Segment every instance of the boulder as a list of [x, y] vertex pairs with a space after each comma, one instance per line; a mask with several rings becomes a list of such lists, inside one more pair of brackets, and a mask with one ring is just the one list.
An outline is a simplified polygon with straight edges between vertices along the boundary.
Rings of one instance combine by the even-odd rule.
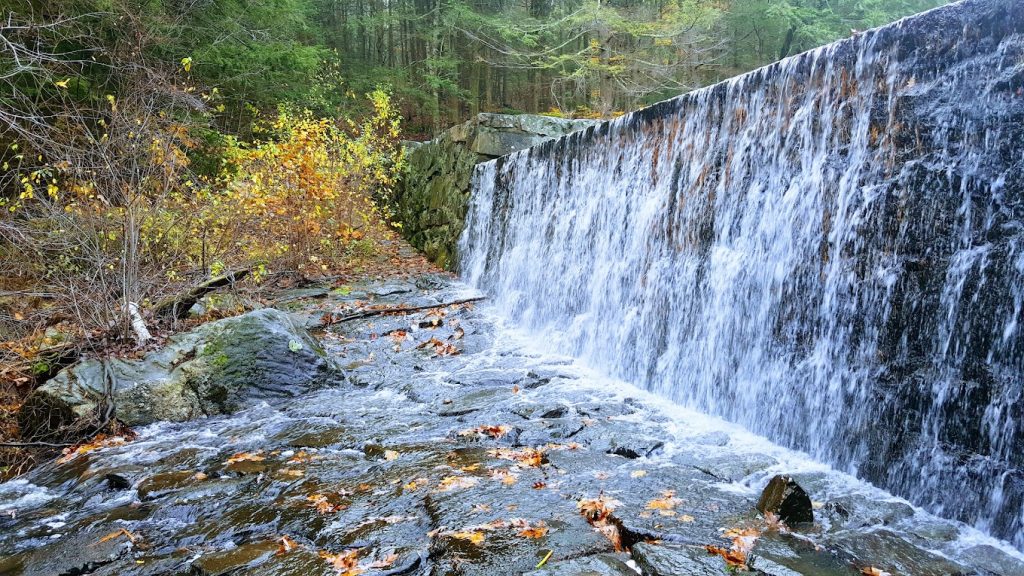
[[811, 499], [808, 495], [790, 476], [776, 475], [769, 482], [762, 493], [757, 506], [758, 511], [766, 515], [770, 513], [775, 515], [788, 524], [807, 523], [813, 522], [813, 511]]
[[165, 347], [138, 359], [90, 359], [63, 370], [30, 395], [20, 413], [20, 425], [24, 438], [53, 437], [61, 427], [76, 423], [86, 426], [113, 417], [130, 426], [144, 425], [163, 420], [182, 421], [206, 415], [233, 413], [259, 401], [290, 397], [324, 385], [340, 377], [340, 372], [317, 341], [288, 314], [274, 309], [264, 309], [204, 324], [192, 331], [172, 336]]

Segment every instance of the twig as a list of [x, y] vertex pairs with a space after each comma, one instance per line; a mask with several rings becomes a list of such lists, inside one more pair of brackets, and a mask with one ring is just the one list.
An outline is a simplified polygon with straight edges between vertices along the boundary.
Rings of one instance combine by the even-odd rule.
[[31, 442], [0, 442], [0, 447], [20, 448], [23, 447], [47, 447], [62, 448], [74, 445], [70, 443], [55, 443], [36, 441]]
[[369, 309], [364, 310], [336, 318], [331, 314], [325, 315], [325, 320], [321, 321], [318, 327], [324, 327], [354, 320], [391, 314], [406, 314], [423, 310], [440, 308], [471, 303], [483, 300], [487, 297], [477, 297], [458, 300], [450, 302], [431, 305], [411, 306], [403, 306], [383, 308]]

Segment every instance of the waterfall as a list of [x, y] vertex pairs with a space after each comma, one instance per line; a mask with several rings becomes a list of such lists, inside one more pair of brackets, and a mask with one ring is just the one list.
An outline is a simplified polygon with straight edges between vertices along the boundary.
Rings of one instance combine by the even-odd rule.
[[478, 166], [461, 246], [461, 271], [468, 281], [487, 291], [503, 314], [555, 347], [609, 373], [692, 407], [726, 418], [889, 489], [941, 515], [959, 518], [1024, 548], [1024, 338], [1020, 325], [1024, 295], [1024, 13], [1017, 0], [968, 0], [862, 34], [548, 143]]

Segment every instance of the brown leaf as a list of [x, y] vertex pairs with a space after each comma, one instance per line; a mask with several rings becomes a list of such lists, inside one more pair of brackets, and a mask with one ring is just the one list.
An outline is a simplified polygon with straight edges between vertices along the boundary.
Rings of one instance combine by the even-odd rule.
[[319, 551], [319, 556], [323, 559], [342, 576], [356, 576], [364, 571], [359, 567], [358, 560], [359, 550], [355, 549], [340, 553], [334, 554], [324, 551]]
[[508, 469], [496, 469], [491, 472], [491, 478], [495, 480], [499, 480], [504, 484], [510, 486], [514, 484], [518, 481], [518, 475]]
[[61, 464], [68, 462], [80, 455], [102, 448], [121, 445], [125, 444], [127, 440], [121, 436], [109, 436], [102, 434], [96, 434], [89, 442], [82, 443], [66, 448], [62, 452], [62, 456], [57, 462]]
[[329, 496], [322, 494], [313, 494], [307, 497], [308, 505], [316, 509], [319, 514], [330, 514], [344, 509], [348, 507], [348, 505], [339, 503], [332, 503]]
[[259, 451], [252, 453], [244, 452], [236, 453], [230, 457], [225, 462], [226, 465], [230, 465], [236, 463], [246, 461], [257, 462], [264, 461], [265, 457], [261, 455], [263, 451]]
[[676, 498], [675, 497], [675, 491], [664, 491], [662, 494], [662, 498], [652, 500], [646, 504], [646, 509], [653, 510], [670, 511], [682, 501]]
[[500, 448], [496, 449], [488, 450], [488, 455], [496, 458], [515, 461], [525, 466], [536, 467], [542, 466], [547, 460], [543, 450], [532, 448], [526, 448], [519, 450]]
[[543, 521], [539, 521], [536, 525], [524, 529], [519, 532], [520, 536], [530, 539], [538, 539], [544, 537], [549, 530]]
[[111, 540], [120, 536], [125, 536], [133, 545], [136, 541], [136, 536], [127, 530], [122, 528], [104, 536], [98, 540], [97, 544], [106, 542]]
[[616, 552], [622, 551], [622, 538], [619, 529], [620, 522], [612, 515], [615, 507], [622, 503], [602, 496], [595, 499], [583, 499], [578, 502], [577, 506], [581, 514], [596, 530], [607, 538], [612, 544]]
[[466, 488], [474, 486], [478, 483], [478, 479], [474, 477], [456, 476], [449, 476], [442, 478], [439, 484], [437, 490], [443, 492], [451, 491], [455, 489]]
[[709, 545], [704, 547], [710, 554], [720, 556], [725, 559], [727, 566], [742, 570], [746, 570], [746, 554], [740, 551], [725, 548], [716, 546]]
[[460, 532], [455, 532], [447, 533], [446, 535], [453, 538], [464, 540], [471, 542], [472, 544], [479, 545], [483, 543], [485, 539], [485, 534], [481, 531], [462, 531]]
[[499, 439], [505, 436], [511, 431], [511, 427], [506, 425], [482, 425], [472, 429], [463, 430], [459, 432], [459, 436], [472, 436], [476, 435], [483, 436], [489, 436], [495, 439]]
[[278, 555], [282, 555], [290, 552], [299, 546], [293, 539], [286, 535], [285, 535], [280, 538], [280, 545], [276, 553]]

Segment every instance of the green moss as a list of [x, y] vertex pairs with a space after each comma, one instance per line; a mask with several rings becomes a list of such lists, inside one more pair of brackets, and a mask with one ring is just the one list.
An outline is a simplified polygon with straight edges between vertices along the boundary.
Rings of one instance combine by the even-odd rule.
[[226, 352], [226, 347], [224, 342], [219, 338], [211, 338], [202, 348], [199, 355], [211, 366], [217, 368], [224, 368], [228, 363], [230, 359]]

